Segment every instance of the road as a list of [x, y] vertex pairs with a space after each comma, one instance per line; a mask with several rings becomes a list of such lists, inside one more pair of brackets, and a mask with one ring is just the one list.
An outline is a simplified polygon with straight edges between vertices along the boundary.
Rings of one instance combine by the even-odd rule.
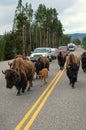
[[[78, 76], [78, 80], [76, 84], [74, 89], [72, 89], [67, 78], [65, 70], [63, 72], [59, 71], [59, 67], [57, 61], [58, 60], [53, 60], [50, 64], [48, 83], [42, 87], [40, 87], [40, 79], [35, 79], [35, 77], [34, 76], [33, 86], [29, 92], [25, 91], [25, 93], [19, 96], [16, 96], [17, 91], [15, 87], [14, 86], [11, 90], [6, 88], [6, 84], [4, 76], [4, 74], [2, 74], [2, 70], [8, 69], [9, 68], [8, 63], [8, 61], [0, 62], [0, 130], [50, 130], [86, 130], [86, 75], [82, 70], [81, 65]], [[80, 57], [83, 51], [81, 48], [77, 48], [75, 52], [74, 53]]]

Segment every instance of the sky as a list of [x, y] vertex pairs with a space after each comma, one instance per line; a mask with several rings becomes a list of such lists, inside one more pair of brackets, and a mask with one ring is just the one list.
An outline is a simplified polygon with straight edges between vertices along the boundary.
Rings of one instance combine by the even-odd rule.
[[[32, 8], [34, 11], [38, 8], [39, 4], [44, 4], [46, 7], [50, 8], [54, 8], [56, 9], [58, 14], [58, 18], [61, 22], [63, 26], [64, 32], [64, 34], [81, 33], [86, 33], [86, 1], [84, 0], [22, 0], [23, 6], [27, 2], [32, 5]], [[11, 31], [12, 30], [13, 22], [14, 17], [16, 8], [18, 4], [18, 0], [0, 0], [0, 35], [2, 35], [6, 33]]]

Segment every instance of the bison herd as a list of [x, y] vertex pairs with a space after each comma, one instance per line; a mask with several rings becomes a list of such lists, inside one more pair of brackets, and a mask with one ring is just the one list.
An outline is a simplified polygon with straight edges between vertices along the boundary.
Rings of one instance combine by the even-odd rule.
[[[44, 83], [42, 82], [47, 83], [48, 73], [50, 65], [49, 61], [47, 57], [41, 56], [39, 57], [36, 63], [35, 63], [31, 61], [26, 57], [22, 55], [16, 55], [14, 58], [12, 63], [8, 63], [10, 67], [4, 71], [1, 72], [5, 75], [6, 83], [6, 87], [11, 89], [11, 87], [12, 89], [14, 85], [15, 86], [17, 90], [17, 95], [20, 95], [22, 91], [23, 94], [26, 88], [28, 92], [33, 85], [33, 81], [35, 73], [36, 75], [36, 79], [37, 77], [41, 79], [41, 82], [40, 86], [44, 85], [42, 84]], [[76, 81], [77, 82], [78, 73], [80, 65], [80, 60], [81, 62], [82, 69], [85, 73], [86, 71], [86, 52], [83, 52], [81, 56], [81, 58], [78, 58], [74, 53], [70, 53], [69, 56], [67, 56], [62, 52], [60, 53], [59, 53], [57, 57], [58, 63], [59, 66], [62, 71], [66, 66], [66, 74], [69, 80], [70, 85], [71, 85], [73, 89]]]
[[15, 56], [12, 63], [8, 63], [10, 67], [11, 68], [4, 70], [6, 71], [2, 71], [2, 72], [5, 76], [6, 82], [6, 87], [9, 88], [13, 88], [14, 85], [18, 91], [17, 94], [18, 95], [22, 94], [21, 93], [21, 90], [23, 94], [24, 92], [27, 87], [28, 92], [33, 85], [33, 80], [35, 73], [41, 78], [41, 87], [43, 79], [46, 84], [48, 76], [49, 64], [49, 59], [48, 61], [47, 57], [45, 57], [41, 56], [36, 63], [34, 63], [25, 57], [21, 55], [16, 55], [18, 56]]
[[76, 81], [77, 82], [78, 73], [80, 65], [80, 61], [81, 61], [81, 65], [84, 72], [86, 72], [86, 51], [81, 54], [81, 58], [77, 57], [74, 53], [70, 53], [68, 57], [63, 53], [65, 52], [60, 52], [57, 57], [58, 62], [58, 66], [59, 65], [61, 70], [64, 69], [64, 65], [66, 64], [66, 74], [69, 80], [69, 82], [73, 89]]

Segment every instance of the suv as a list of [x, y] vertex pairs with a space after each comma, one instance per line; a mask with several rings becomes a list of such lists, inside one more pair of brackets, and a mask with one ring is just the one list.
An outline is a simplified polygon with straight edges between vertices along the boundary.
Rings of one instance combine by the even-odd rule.
[[75, 45], [73, 43], [69, 43], [68, 46], [68, 50], [70, 51], [74, 51], [75, 49]]
[[57, 53], [58, 55], [57, 50], [59, 49], [55, 48], [51, 48], [51, 51], [52, 59], [56, 59], [57, 57]]
[[51, 52], [51, 48], [45, 47], [42, 47], [38, 48], [34, 49], [34, 50], [30, 56], [30, 60], [34, 62], [36, 62], [40, 56], [46, 56], [49, 60], [51, 63], [52, 59]]

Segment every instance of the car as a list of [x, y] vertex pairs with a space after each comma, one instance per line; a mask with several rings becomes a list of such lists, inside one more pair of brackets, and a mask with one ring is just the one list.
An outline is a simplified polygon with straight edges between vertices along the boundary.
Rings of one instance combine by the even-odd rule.
[[76, 46], [74, 45], [76, 44], [70, 43], [67, 45], [69, 51], [75, 51]]
[[51, 51], [52, 59], [56, 59], [57, 57], [57, 53], [58, 55], [57, 50], [59, 49], [55, 48], [51, 48]]
[[69, 52], [67, 46], [59, 46], [57, 51], [59, 55], [60, 52], [64, 52], [66, 55], [67, 57], [69, 54]]
[[40, 56], [46, 56], [49, 60], [51, 63], [52, 59], [51, 52], [51, 48], [45, 47], [38, 47], [40, 48], [35, 48], [33, 52], [31, 53], [30, 58], [31, 61], [36, 62]]

